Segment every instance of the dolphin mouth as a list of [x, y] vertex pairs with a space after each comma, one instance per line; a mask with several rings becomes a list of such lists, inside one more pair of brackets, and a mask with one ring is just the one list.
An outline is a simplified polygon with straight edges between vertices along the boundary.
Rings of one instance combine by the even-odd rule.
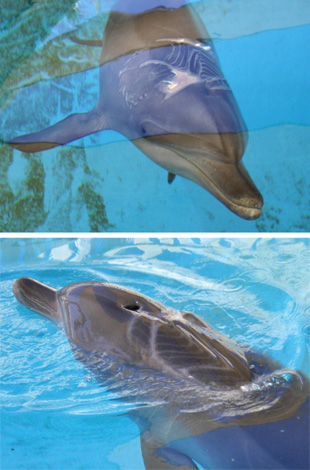
[[[228, 199], [227, 198], [227, 203], [225, 204], [230, 210], [246, 220], [254, 220], [258, 218], [262, 215], [263, 211], [262, 212], [261, 208], [263, 204], [262, 203], [258, 203], [251, 207], [244, 206], [240, 204], [238, 205]], [[224, 193], [222, 197], [225, 197]]]
[[241, 162], [234, 164], [219, 161], [215, 162], [206, 158], [204, 163], [206, 170], [202, 167], [189, 160], [180, 152], [176, 150], [177, 154], [196, 169], [196, 174], [194, 178], [190, 175], [186, 175], [187, 178], [197, 183], [212, 194], [230, 210], [237, 215], [247, 220], [254, 220], [258, 218], [262, 215], [263, 199], [244, 166]]

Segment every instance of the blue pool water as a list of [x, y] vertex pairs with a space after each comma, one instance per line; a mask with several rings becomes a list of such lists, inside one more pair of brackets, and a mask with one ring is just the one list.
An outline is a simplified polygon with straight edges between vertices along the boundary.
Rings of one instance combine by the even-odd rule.
[[[27, 155], [4, 144], [1, 148], [2, 162], [1, 172], [2, 230], [48, 232], [95, 231], [132, 232], [156, 231], [165, 232], [248, 232], [257, 231], [306, 232], [310, 230], [309, 208], [310, 167], [309, 64], [310, 6], [308, 0], [263, 0], [259, 2], [217, 0], [197, 3], [196, 7], [214, 42], [225, 75], [233, 91], [249, 130], [249, 142], [243, 160], [248, 171], [264, 198], [264, 213], [257, 221], [246, 221], [233, 214], [212, 196], [193, 183], [179, 176], [168, 186], [166, 171], [151, 161], [131, 143], [115, 131], [103, 131], [72, 143], [63, 148], [53, 149], [34, 155]], [[67, 39], [71, 32], [82, 37], [101, 39], [112, 1], [72, 2], [68, 0], [54, 17], [50, 11], [45, 25], [37, 22], [38, 14], [46, 14], [35, 6], [16, 17], [7, 8], [3, 35], [4, 61], [2, 68], [4, 74], [0, 91], [0, 106], [1, 138], [5, 141], [22, 134], [32, 132], [57, 122], [73, 112], [87, 112], [95, 106], [98, 96], [98, 64], [101, 48], [82, 47]], [[25, 44], [25, 30], [29, 36]]]
[[[2, 239], [0, 252], [2, 269], [0, 288], [1, 304], [1, 407], [1, 467], [7, 470], [80, 469], [88, 470], [103, 469], [139, 470], [144, 468], [140, 447], [139, 429], [125, 414], [136, 406], [125, 393], [119, 401], [117, 392], [98, 384], [96, 377], [75, 360], [65, 336], [55, 325], [20, 305], [13, 296], [12, 287], [14, 280], [21, 276], [30, 276], [59, 289], [70, 283], [90, 280], [114, 283], [135, 290], [175, 309], [194, 312], [221, 332], [245, 346], [279, 361], [283, 367], [302, 371], [309, 377], [310, 299], [309, 283], [310, 245], [308, 239], [152, 239]], [[199, 468], [215, 468], [212, 459], [225, 454], [222, 443], [216, 440], [210, 444], [213, 451], [209, 459], [209, 466], [199, 464]], [[299, 441], [304, 435], [304, 430], [297, 420], [292, 441]], [[289, 433], [290, 428], [280, 426], [275, 429], [275, 446], [280, 433]], [[299, 445], [292, 444], [291, 461], [298, 461]], [[233, 469], [234, 452], [227, 445], [226, 456]], [[241, 441], [250, 448], [252, 444], [245, 434]], [[259, 447], [254, 450], [259, 457], [265, 451]], [[188, 391], [187, 406], [192, 402]], [[286, 468], [287, 461], [280, 468]]]

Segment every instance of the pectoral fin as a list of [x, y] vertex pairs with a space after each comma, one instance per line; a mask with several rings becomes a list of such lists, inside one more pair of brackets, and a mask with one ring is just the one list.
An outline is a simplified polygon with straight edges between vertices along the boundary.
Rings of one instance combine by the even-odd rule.
[[149, 431], [140, 436], [141, 438], [141, 446], [144, 463], [147, 470], [189, 470], [198, 469], [198, 468], [192, 459], [186, 455], [156, 440]]
[[104, 116], [99, 115], [95, 110], [88, 113], [83, 113], [71, 114], [63, 120], [47, 128], [35, 133], [23, 135], [15, 138], [9, 142], [12, 147], [25, 152], [36, 152], [45, 150], [71, 142], [79, 138], [89, 135], [107, 128], [107, 122]]
[[168, 172], [168, 183], [171, 184], [174, 180], [176, 176], [176, 175], [170, 172]]
[[71, 41], [76, 43], [78, 44], [97, 47], [102, 47], [103, 40], [101, 39], [97, 40], [93, 40], [81, 39], [74, 36], [71, 36], [70, 39]]

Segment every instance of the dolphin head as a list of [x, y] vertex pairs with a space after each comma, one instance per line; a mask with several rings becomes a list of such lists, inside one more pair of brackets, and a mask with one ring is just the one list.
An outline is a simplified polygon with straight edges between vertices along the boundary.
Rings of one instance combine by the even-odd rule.
[[58, 291], [33, 279], [20, 277], [14, 284], [14, 293], [17, 299], [28, 308], [62, 324], [71, 344], [77, 347], [84, 355], [90, 353], [106, 353], [111, 354], [133, 365], [140, 365], [164, 371], [174, 376], [197, 381], [204, 384], [213, 384], [232, 387], [250, 382], [250, 373], [248, 363], [244, 353], [238, 345], [225, 336], [214, 330], [206, 323], [194, 314], [172, 310], [143, 295], [118, 286], [97, 282], [83, 282], [70, 285]]
[[72, 342], [86, 350], [110, 352], [127, 359], [136, 360], [136, 352], [132, 351], [129, 333], [138, 317], [143, 316], [152, 318], [161, 315], [161, 306], [150, 299], [126, 289], [109, 284], [93, 282], [85, 282], [70, 285], [60, 290], [58, 294], [58, 299], [62, 313], [64, 327], [68, 336]]
[[185, 44], [139, 52], [124, 60], [121, 74], [120, 87], [130, 119], [126, 123], [122, 132], [151, 159], [172, 173], [188, 178], [210, 192], [232, 211], [244, 219], [254, 219], [260, 216], [263, 199], [241, 162], [248, 140], [247, 129], [233, 94], [220, 68], [212, 43], [204, 45], [195, 45]]
[[66, 333], [73, 343], [89, 351], [111, 353], [131, 363], [165, 371], [175, 376], [194, 379], [201, 383], [234, 386], [250, 381], [250, 373], [248, 363], [242, 350], [228, 338], [211, 329], [207, 324], [193, 314], [180, 312], [169, 309], [145, 296], [115, 285], [91, 282], [74, 284], [59, 291], [59, 297]]

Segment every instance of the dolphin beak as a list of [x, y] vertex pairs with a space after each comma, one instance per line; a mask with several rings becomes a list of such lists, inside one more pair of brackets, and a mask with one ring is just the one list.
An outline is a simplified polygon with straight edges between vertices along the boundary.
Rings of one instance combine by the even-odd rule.
[[193, 173], [194, 178], [190, 178], [211, 193], [229, 209], [234, 213], [243, 218], [249, 220], [254, 220], [261, 216], [262, 212], [263, 200], [262, 196], [254, 184], [243, 164], [239, 162], [236, 164], [220, 162], [206, 161], [200, 166], [199, 170]]
[[[262, 215], [262, 209], [264, 201], [262, 196], [255, 185], [243, 164], [239, 162], [239, 163], [235, 168], [235, 181], [237, 185], [236, 188], [232, 188], [231, 194], [231, 198], [228, 202], [227, 207], [241, 217], [250, 220], [256, 219]], [[234, 180], [230, 180], [230, 185], [234, 184]], [[235, 202], [236, 199], [238, 203]]]
[[60, 317], [57, 308], [57, 291], [53, 288], [33, 279], [25, 277], [23, 277], [16, 280], [13, 286], [13, 291], [16, 298], [19, 302], [27, 308], [46, 317], [55, 322], [59, 321]]
[[238, 216], [247, 220], [254, 220], [261, 216], [262, 212], [263, 200], [262, 196], [256, 187], [244, 166], [241, 162], [230, 162], [216, 161], [206, 158], [201, 158], [199, 161], [190, 161], [192, 168], [185, 176], [210, 192], [230, 210]]

